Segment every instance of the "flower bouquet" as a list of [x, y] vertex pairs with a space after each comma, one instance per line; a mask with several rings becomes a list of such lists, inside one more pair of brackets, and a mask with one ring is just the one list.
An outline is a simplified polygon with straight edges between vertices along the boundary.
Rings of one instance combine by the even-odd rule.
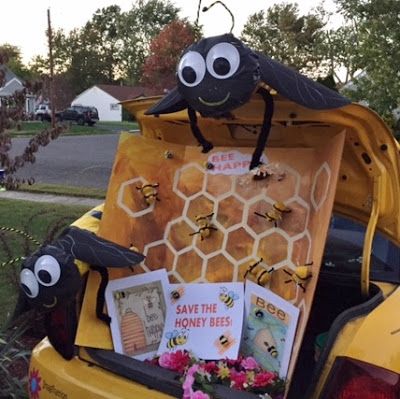
[[227, 359], [216, 361], [206, 361], [198, 359], [190, 352], [179, 350], [175, 352], [165, 353], [150, 360], [151, 363], [179, 373], [181, 377], [183, 392], [183, 399], [210, 399], [214, 397], [216, 389], [219, 385], [238, 390], [256, 394], [265, 399], [279, 399], [283, 398], [285, 389], [285, 381], [277, 376], [277, 374], [263, 369], [261, 367], [253, 357], [240, 357], [236, 360]]

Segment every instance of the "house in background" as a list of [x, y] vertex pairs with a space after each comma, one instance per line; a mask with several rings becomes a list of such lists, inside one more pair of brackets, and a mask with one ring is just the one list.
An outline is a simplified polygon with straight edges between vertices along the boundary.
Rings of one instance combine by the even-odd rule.
[[[16, 92], [24, 90], [24, 81], [18, 77], [5, 65], [0, 64], [0, 73], [3, 77], [2, 85], [0, 85], [0, 106], [6, 103], [8, 99], [16, 93]], [[31, 94], [26, 94], [25, 105], [25, 112], [28, 114], [33, 113], [35, 109], [35, 96]]]
[[133, 99], [138, 97], [152, 95], [151, 90], [140, 86], [125, 86], [98, 84], [86, 90], [80, 94], [72, 101], [71, 105], [93, 106], [97, 108], [100, 121], [122, 121], [122, 107], [119, 102], [130, 99]]

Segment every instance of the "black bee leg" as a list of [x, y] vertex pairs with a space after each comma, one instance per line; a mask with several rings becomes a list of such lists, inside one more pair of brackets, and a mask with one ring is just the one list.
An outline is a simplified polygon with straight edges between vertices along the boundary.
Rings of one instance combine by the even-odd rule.
[[209, 152], [213, 147], [212, 143], [206, 140], [204, 137], [197, 124], [197, 118], [195, 110], [190, 107], [188, 107], [188, 114], [190, 122], [190, 126], [193, 134], [199, 143], [203, 148], [202, 152], [205, 153]]
[[261, 161], [260, 160], [266, 145], [271, 127], [272, 122], [272, 118], [274, 110], [274, 104], [273, 99], [271, 95], [267, 90], [263, 88], [259, 88], [258, 93], [262, 96], [265, 103], [264, 117], [262, 127], [258, 137], [256, 147], [253, 153], [252, 158], [250, 165], [250, 170], [256, 168], [260, 165]]
[[304, 286], [302, 286], [304, 285], [300, 283], [300, 284], [297, 285], [302, 289], [302, 290], [305, 294], [306, 290]]
[[257, 212], [253, 212], [258, 216], [263, 217], [265, 219], [266, 219], [265, 215], [261, 214]]
[[108, 276], [108, 272], [106, 268], [95, 266], [91, 266], [91, 269], [97, 271], [101, 277], [101, 281], [98, 289], [96, 301], [96, 314], [97, 318], [109, 325], [111, 322], [111, 317], [104, 313], [105, 295], [105, 290], [109, 280]]

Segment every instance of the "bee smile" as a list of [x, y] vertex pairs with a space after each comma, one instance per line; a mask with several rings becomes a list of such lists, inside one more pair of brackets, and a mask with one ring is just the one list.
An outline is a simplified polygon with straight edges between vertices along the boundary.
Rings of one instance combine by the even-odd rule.
[[198, 97], [198, 100], [203, 104], [208, 106], [212, 106], [212, 107], [221, 105], [225, 103], [230, 97], [230, 92], [228, 92], [224, 99], [221, 100], [216, 102], [209, 102], [205, 100], [200, 97]]
[[54, 299], [52, 303], [50, 304], [43, 304], [44, 307], [49, 308], [54, 308], [52, 307], [56, 306], [57, 302], [57, 297], [54, 297]]

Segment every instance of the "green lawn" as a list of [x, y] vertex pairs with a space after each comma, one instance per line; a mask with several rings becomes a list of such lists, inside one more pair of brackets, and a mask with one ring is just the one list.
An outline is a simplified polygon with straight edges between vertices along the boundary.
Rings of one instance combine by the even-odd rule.
[[[125, 121], [121, 122], [99, 122], [92, 126], [82, 126], [65, 122], [61, 125], [67, 127], [63, 135], [92, 135], [116, 133], [121, 130], [129, 131], [138, 129], [138, 124], [135, 122], [130, 122]], [[8, 131], [12, 137], [29, 137], [41, 132], [46, 129], [51, 128], [51, 124], [49, 122], [33, 121], [20, 122], [19, 128], [16, 127]]]
[[32, 184], [34, 185], [23, 184], [19, 187], [19, 191], [23, 191], [27, 192], [59, 195], [63, 195], [77, 197], [83, 197], [101, 199], [105, 199], [106, 195], [106, 190], [101, 189], [97, 188], [72, 186], [51, 184], [39, 183]]
[[[15, 229], [22, 230], [41, 242], [56, 232], [60, 232], [65, 227], [78, 218], [90, 208], [84, 207], [71, 207], [60, 205], [54, 205], [46, 203], [38, 203], [15, 200], [1, 200], [0, 201], [0, 227], [11, 227]], [[17, 297], [18, 289], [18, 278], [20, 266], [20, 261], [13, 265], [0, 266], [0, 302], [2, 305], [0, 308], [0, 327], [3, 326], [7, 318], [12, 312]], [[16, 233], [0, 231], [0, 264], [16, 257], [23, 256], [33, 252], [38, 246], [28, 241]]]

